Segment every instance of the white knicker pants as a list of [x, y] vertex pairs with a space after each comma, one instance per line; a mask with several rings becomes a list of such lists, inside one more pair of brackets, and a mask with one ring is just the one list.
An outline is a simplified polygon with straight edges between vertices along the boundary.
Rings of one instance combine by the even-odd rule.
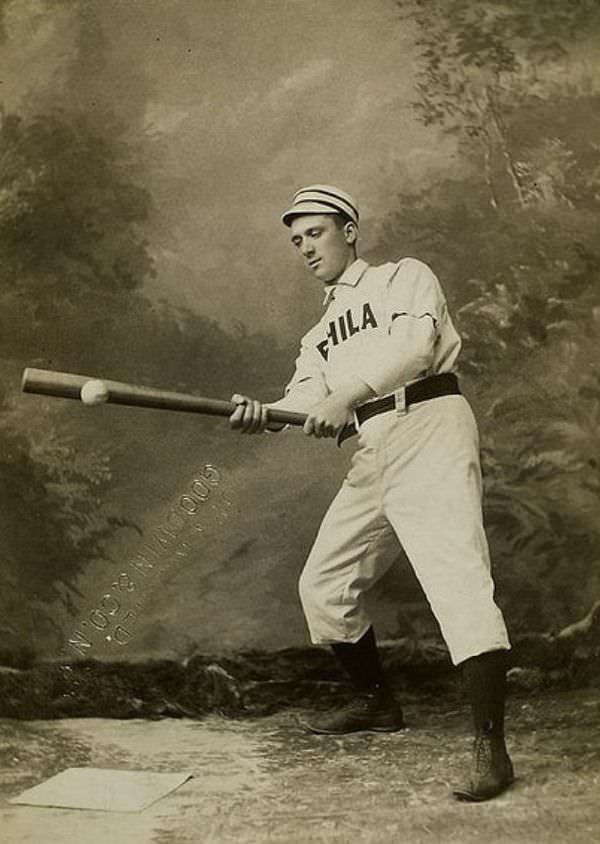
[[390, 567], [390, 555], [381, 553], [397, 537], [410, 561], [439, 624], [454, 665], [483, 652], [511, 648], [502, 614], [495, 603], [488, 548], [482, 521], [479, 440], [476, 422], [466, 398], [448, 395], [411, 406], [407, 413], [386, 412], [370, 419], [361, 426], [358, 449], [354, 455], [350, 471], [325, 516], [300, 579], [298, 588], [313, 643], [357, 642], [371, 625], [363, 600], [364, 594]]

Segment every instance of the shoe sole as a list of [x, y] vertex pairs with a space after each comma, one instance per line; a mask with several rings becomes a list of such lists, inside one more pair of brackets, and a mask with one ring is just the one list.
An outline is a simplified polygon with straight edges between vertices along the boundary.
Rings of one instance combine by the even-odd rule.
[[501, 795], [512, 786], [515, 781], [515, 778], [513, 778], [505, 784], [502, 789], [490, 795], [482, 796], [469, 791], [453, 790], [452, 794], [459, 802], [470, 802], [475, 803], [487, 801]]
[[317, 728], [310, 725], [305, 722], [300, 722], [301, 726], [311, 733], [319, 735], [331, 735], [338, 736], [359, 733], [359, 732], [386, 733], [397, 732], [406, 729], [406, 725], [396, 725], [385, 727], [370, 726], [358, 727], [354, 729], [340, 730], [342, 731], [329, 730]]

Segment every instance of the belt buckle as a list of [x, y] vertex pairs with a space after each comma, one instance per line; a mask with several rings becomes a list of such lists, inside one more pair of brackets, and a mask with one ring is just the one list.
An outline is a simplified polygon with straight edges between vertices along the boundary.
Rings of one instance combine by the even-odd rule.
[[394, 392], [395, 408], [396, 415], [400, 416], [408, 414], [408, 408], [406, 400], [406, 390], [404, 386]]

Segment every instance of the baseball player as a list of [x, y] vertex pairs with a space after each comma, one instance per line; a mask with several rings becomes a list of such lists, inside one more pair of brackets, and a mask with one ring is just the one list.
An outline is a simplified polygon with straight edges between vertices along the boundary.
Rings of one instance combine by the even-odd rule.
[[461, 346], [438, 279], [426, 265], [411, 257], [373, 267], [356, 255], [360, 211], [353, 197], [336, 187], [318, 184], [298, 190], [282, 220], [307, 268], [324, 287], [323, 317], [302, 339], [294, 374], [281, 400], [268, 406], [238, 393], [231, 398], [238, 405], [230, 420], [231, 427], [247, 434], [277, 429], [268, 419], [269, 406], [308, 413], [303, 432], [314, 437], [336, 437], [351, 420], [358, 430], [358, 444], [350, 469], [323, 520], [300, 579], [299, 591], [312, 642], [330, 645], [357, 690], [350, 704], [306, 725], [314, 732], [337, 735], [361, 730], [394, 731], [404, 727], [402, 709], [386, 682], [363, 596], [390, 565], [389, 543], [401, 542], [437, 620], [454, 664], [462, 667], [471, 701], [475, 732], [472, 768], [465, 784], [453, 792], [458, 799], [474, 801], [487, 800], [507, 789], [514, 777], [504, 738], [505, 663], [510, 646], [502, 614], [495, 603], [487, 543], [482, 522], [478, 429], [469, 405], [460, 392], [455, 367]]

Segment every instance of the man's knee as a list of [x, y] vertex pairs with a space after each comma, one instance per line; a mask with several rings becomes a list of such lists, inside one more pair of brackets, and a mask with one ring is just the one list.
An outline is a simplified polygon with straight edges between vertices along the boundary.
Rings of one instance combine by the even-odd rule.
[[304, 609], [314, 603], [315, 597], [318, 591], [317, 586], [318, 579], [311, 570], [305, 567], [300, 576], [298, 583], [298, 591], [301, 603]]
[[331, 612], [331, 606], [339, 602], [339, 584], [335, 584], [330, 578], [326, 578], [317, 570], [308, 565], [300, 575], [298, 586], [299, 596], [305, 615], [323, 614], [328, 616]]

